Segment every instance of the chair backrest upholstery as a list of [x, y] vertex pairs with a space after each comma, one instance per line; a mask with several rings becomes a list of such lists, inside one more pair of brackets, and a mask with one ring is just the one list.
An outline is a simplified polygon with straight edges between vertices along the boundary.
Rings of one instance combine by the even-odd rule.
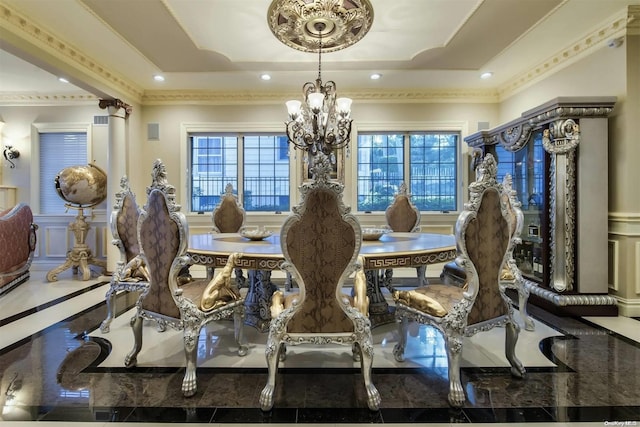
[[137, 256], [140, 252], [137, 234], [137, 225], [140, 213], [140, 209], [136, 201], [135, 194], [131, 191], [127, 177], [123, 176], [120, 181], [121, 189], [115, 196], [116, 202], [111, 217], [111, 227], [114, 243], [120, 250], [123, 263], [125, 264]]
[[[354, 330], [353, 320], [346, 314], [346, 302], [342, 300], [342, 285], [345, 279], [355, 268], [355, 264], [362, 241], [362, 232], [357, 220], [344, 205], [342, 198], [343, 185], [338, 182], [327, 180], [328, 174], [318, 173], [315, 180], [306, 183], [301, 186], [302, 198], [301, 203], [292, 209], [292, 214], [284, 223], [281, 234], [281, 244], [285, 260], [293, 266], [294, 275], [300, 288], [299, 299], [296, 311], [287, 324], [287, 331], [294, 333], [322, 333], [349, 332]], [[331, 167], [327, 164], [316, 163], [316, 167]]]
[[233, 187], [231, 183], [228, 183], [225, 188], [225, 192], [222, 196], [219, 203], [213, 211], [212, 218], [214, 225], [214, 231], [221, 233], [234, 233], [239, 231], [244, 225], [246, 218], [246, 212], [239, 203], [237, 197], [233, 192]]
[[416, 206], [411, 202], [411, 196], [408, 192], [407, 185], [403, 182], [400, 186], [397, 194], [395, 194], [393, 203], [386, 208], [385, 212], [385, 216], [387, 224], [394, 232], [413, 232], [418, 230], [420, 225], [420, 213]]
[[186, 253], [188, 238], [188, 226], [185, 216], [180, 211], [180, 206], [175, 203], [175, 188], [166, 183], [166, 172], [162, 163], [156, 160], [152, 185], [147, 188], [147, 202], [141, 211], [138, 226], [138, 236], [142, 256], [148, 269], [150, 277], [148, 288], [139, 300], [143, 309], [149, 311], [174, 318], [180, 318], [180, 311], [174, 300], [174, 294], [178, 288], [177, 281], [178, 274], [183, 266], [180, 262]]
[[502, 270], [506, 264], [512, 245], [510, 228], [515, 220], [509, 215], [503, 194], [502, 185], [496, 181], [497, 168], [493, 156], [487, 155], [479, 168], [477, 180], [470, 185], [470, 199], [456, 224], [456, 236], [459, 249], [471, 263], [464, 268], [467, 272], [469, 292], [475, 295], [475, 300], [467, 319], [469, 325], [502, 316], [508, 312], [508, 304], [499, 284]]

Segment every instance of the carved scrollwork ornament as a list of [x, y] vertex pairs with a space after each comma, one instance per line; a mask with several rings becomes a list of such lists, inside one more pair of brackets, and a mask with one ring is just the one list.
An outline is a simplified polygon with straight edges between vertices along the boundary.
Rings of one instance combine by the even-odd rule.
[[576, 148], [580, 141], [580, 130], [578, 122], [572, 119], [567, 119], [565, 120], [558, 120], [550, 123], [548, 128], [543, 130], [542, 142], [545, 150], [546, 151], [552, 154], [564, 154]]
[[108, 107], [112, 107], [118, 109], [124, 109], [125, 113], [125, 120], [132, 112], [132, 106], [119, 99], [99, 99], [99, 109], [107, 109]]
[[499, 133], [499, 141], [507, 151], [518, 151], [527, 143], [531, 135], [533, 127], [526, 123], [513, 126]]

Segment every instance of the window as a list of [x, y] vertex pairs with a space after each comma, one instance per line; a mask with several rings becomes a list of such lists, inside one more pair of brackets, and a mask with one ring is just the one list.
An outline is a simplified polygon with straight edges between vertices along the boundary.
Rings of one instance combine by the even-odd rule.
[[544, 179], [545, 171], [545, 153], [542, 143], [542, 132], [537, 130], [533, 135], [530, 142], [516, 152], [510, 151], [498, 144], [495, 145], [495, 151], [498, 170], [497, 177], [500, 182], [507, 173], [511, 174], [513, 182], [513, 188], [516, 192], [521, 203], [523, 209], [540, 209], [543, 202], [543, 197], [545, 193]]
[[65, 167], [87, 164], [88, 153], [87, 132], [39, 132], [39, 192], [40, 214], [64, 214], [67, 210], [65, 202], [55, 191], [55, 178]]
[[359, 133], [358, 138], [357, 169], [357, 205], [359, 211], [384, 211], [392, 201], [402, 182], [408, 183], [413, 203], [422, 211], [449, 211], [457, 209], [457, 167], [459, 134], [448, 132], [412, 132], [410, 133]]
[[273, 134], [251, 134], [229, 133], [225, 134], [209, 133], [193, 133], [189, 135], [191, 166], [191, 211], [203, 212], [212, 211], [219, 202], [227, 184], [231, 183], [238, 195], [246, 211], [288, 211], [290, 206], [289, 160], [288, 147], [286, 136]]

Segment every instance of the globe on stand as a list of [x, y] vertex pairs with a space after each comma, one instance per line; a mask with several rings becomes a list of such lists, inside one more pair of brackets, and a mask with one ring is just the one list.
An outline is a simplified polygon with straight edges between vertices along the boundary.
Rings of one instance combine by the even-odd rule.
[[90, 227], [84, 214], [84, 209], [92, 208], [106, 199], [107, 191], [107, 176], [103, 170], [92, 164], [67, 167], [60, 171], [55, 179], [55, 188], [57, 193], [65, 202], [66, 209], [74, 209], [78, 211], [74, 221], [69, 224], [69, 229], [74, 233], [75, 241], [73, 248], [67, 252], [67, 259], [64, 264], [51, 270], [47, 274], [47, 281], [56, 281], [58, 273], [73, 267], [74, 274], [80, 269], [82, 273], [82, 280], [88, 280], [91, 276], [90, 264], [106, 269], [106, 260], [101, 260], [94, 257], [91, 250], [85, 242]]

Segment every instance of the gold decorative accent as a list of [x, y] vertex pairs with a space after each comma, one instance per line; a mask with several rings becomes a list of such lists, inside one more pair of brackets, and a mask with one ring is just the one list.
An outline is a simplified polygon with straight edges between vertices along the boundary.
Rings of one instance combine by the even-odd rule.
[[447, 310], [437, 301], [429, 296], [423, 294], [415, 291], [395, 291], [393, 294], [393, 299], [397, 302], [399, 302], [407, 306], [417, 309], [433, 316], [442, 317], [447, 314]]
[[362, 39], [370, 29], [373, 21], [373, 8], [368, 0], [274, 0], [269, 7], [267, 17], [269, 27], [278, 40], [290, 47], [305, 52], [319, 52], [321, 43], [323, 51], [330, 52], [340, 50], [352, 45]]

